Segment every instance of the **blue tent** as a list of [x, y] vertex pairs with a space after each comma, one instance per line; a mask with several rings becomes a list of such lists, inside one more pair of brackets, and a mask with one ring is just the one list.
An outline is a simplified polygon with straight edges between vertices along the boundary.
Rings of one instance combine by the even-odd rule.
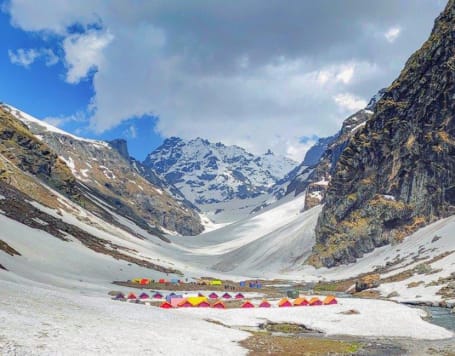
[[246, 282], [244, 281], [240, 281], [242, 282], [239, 282], [240, 287], [245, 287], [246, 286]]

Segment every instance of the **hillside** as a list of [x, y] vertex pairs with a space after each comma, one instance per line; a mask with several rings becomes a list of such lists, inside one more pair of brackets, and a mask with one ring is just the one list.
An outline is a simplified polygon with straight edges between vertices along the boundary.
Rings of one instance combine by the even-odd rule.
[[73, 184], [79, 183], [79, 189], [96, 199], [101, 200], [119, 214], [128, 217], [146, 229], [154, 229], [157, 233], [161, 228], [187, 235], [194, 235], [200, 233], [203, 229], [198, 215], [181, 201], [177, 201], [168, 193], [166, 184], [150, 174], [146, 177], [142, 176], [137, 166], [133, 165], [129, 158], [123, 156], [128, 152], [125, 144], [123, 152], [115, 142], [111, 144], [101, 141], [89, 140], [74, 136], [41, 121], [15, 108], [8, 106], [4, 106], [9, 113], [22, 122], [29, 128], [35, 137], [35, 141], [43, 144], [58, 155], [58, 162], [65, 162], [70, 169], [69, 173], [73, 180]]
[[455, 127], [454, 123], [455, 103], [454, 97], [455, 87], [455, 39], [454, 35], [455, 11], [455, 2], [450, 0], [445, 10], [436, 20], [431, 36], [407, 62], [399, 77], [387, 88], [376, 106], [376, 112], [354, 136], [342, 152], [337, 164], [327, 192], [325, 204], [316, 228], [317, 243], [310, 261], [317, 266], [330, 266], [351, 262], [377, 247], [400, 241], [419, 227], [455, 213]]

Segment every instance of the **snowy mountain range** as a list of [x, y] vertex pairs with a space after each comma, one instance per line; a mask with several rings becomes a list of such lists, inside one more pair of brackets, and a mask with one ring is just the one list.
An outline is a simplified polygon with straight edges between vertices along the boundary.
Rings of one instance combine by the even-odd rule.
[[238, 146], [227, 146], [221, 143], [213, 143], [201, 138], [186, 140], [174, 137], [165, 140], [163, 144], [147, 156], [143, 164], [158, 173], [171, 185], [175, 185], [189, 201], [200, 207], [205, 205], [241, 199], [248, 199], [257, 197], [262, 194], [270, 192], [271, 188], [290, 171], [297, 166], [297, 162], [285, 157], [279, 156], [269, 151], [259, 156], [253, 154]]

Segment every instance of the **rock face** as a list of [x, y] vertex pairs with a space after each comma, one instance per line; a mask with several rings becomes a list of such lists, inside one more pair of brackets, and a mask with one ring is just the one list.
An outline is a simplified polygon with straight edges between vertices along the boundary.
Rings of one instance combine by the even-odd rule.
[[280, 156], [276, 156], [270, 151], [261, 156], [256, 156], [237, 146], [227, 146], [221, 143], [212, 143], [207, 140], [199, 138], [187, 141], [174, 137], [165, 140], [163, 144], [148, 156], [143, 164], [161, 175], [168, 183], [176, 186], [189, 201], [200, 207], [209, 204], [230, 201], [236, 199], [242, 199], [253, 198], [261, 194], [269, 192], [272, 186], [276, 183], [297, 165], [294, 161]]
[[341, 153], [328, 189], [324, 207], [316, 228], [317, 243], [309, 261], [317, 266], [323, 265], [328, 267], [351, 262], [377, 247], [402, 239], [419, 227], [437, 219], [453, 214], [455, 210], [455, 127], [454, 123], [455, 107], [455, 0], [450, 0], [445, 10], [436, 20], [431, 36], [417, 52], [411, 56], [400, 75], [383, 94], [382, 98], [377, 102], [375, 112], [362, 129], [358, 130]]
[[75, 182], [80, 183], [80, 191], [93, 199], [108, 203], [117, 214], [128, 217], [142, 227], [149, 229], [157, 229], [164, 228], [185, 235], [195, 235], [203, 231], [198, 214], [181, 202], [175, 200], [164, 188], [153, 184], [150, 180], [143, 177], [129, 159], [126, 141], [118, 140], [110, 143], [85, 139], [74, 136], [42, 122], [12, 107], [6, 107], [14, 116], [25, 124], [35, 136], [34, 140], [58, 155], [58, 161], [68, 172], [68, 176]]
[[[364, 126], [366, 121], [373, 115], [371, 110], [362, 109], [349, 117], [344, 121], [341, 130], [335, 135], [331, 137], [319, 140], [319, 142], [308, 151], [301, 166], [301, 172], [291, 181], [287, 187], [286, 195], [291, 194], [298, 195], [306, 191], [307, 193], [305, 208], [306, 210], [315, 206], [323, 202], [328, 185], [342, 151], [346, 146], [353, 135]], [[306, 166], [306, 163], [311, 163], [316, 161], [316, 164]], [[320, 150], [325, 146], [325, 150], [321, 153]]]

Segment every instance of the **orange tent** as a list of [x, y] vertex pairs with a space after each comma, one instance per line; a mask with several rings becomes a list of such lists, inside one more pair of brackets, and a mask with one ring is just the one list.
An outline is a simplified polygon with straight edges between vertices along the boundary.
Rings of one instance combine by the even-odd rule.
[[193, 307], [193, 303], [192, 305], [187, 299], [185, 299], [179, 303], [178, 306], [179, 307]]
[[168, 309], [172, 308], [172, 306], [169, 302], [165, 301], [167, 302], [163, 302], [160, 306], [160, 308]]
[[149, 284], [150, 282], [150, 280], [145, 278], [144, 278], [140, 280], [140, 284], [143, 285]]
[[242, 304], [241, 308], [253, 308], [255, 307], [251, 302], [247, 300], [248, 301], [246, 301]]
[[322, 301], [318, 298], [316, 297], [314, 297], [310, 299], [309, 304], [311, 306], [322, 305]]
[[225, 309], [225, 305], [222, 301], [218, 301], [216, 302], [212, 305], [212, 309], [213, 308]]
[[323, 302], [324, 305], [337, 304], [337, 301], [335, 297], [331, 295], [328, 296], [327, 295]]
[[280, 300], [278, 304], [279, 307], [291, 307], [292, 305], [290, 301], [286, 298], [284, 298]]
[[300, 297], [296, 299], [295, 299], [293, 303], [294, 306], [307, 306], [309, 304], [307, 300], [305, 298], [301, 297]]
[[259, 307], [264, 308], [270, 308], [271, 306], [271, 305], [268, 301], [264, 299], [259, 305]]

